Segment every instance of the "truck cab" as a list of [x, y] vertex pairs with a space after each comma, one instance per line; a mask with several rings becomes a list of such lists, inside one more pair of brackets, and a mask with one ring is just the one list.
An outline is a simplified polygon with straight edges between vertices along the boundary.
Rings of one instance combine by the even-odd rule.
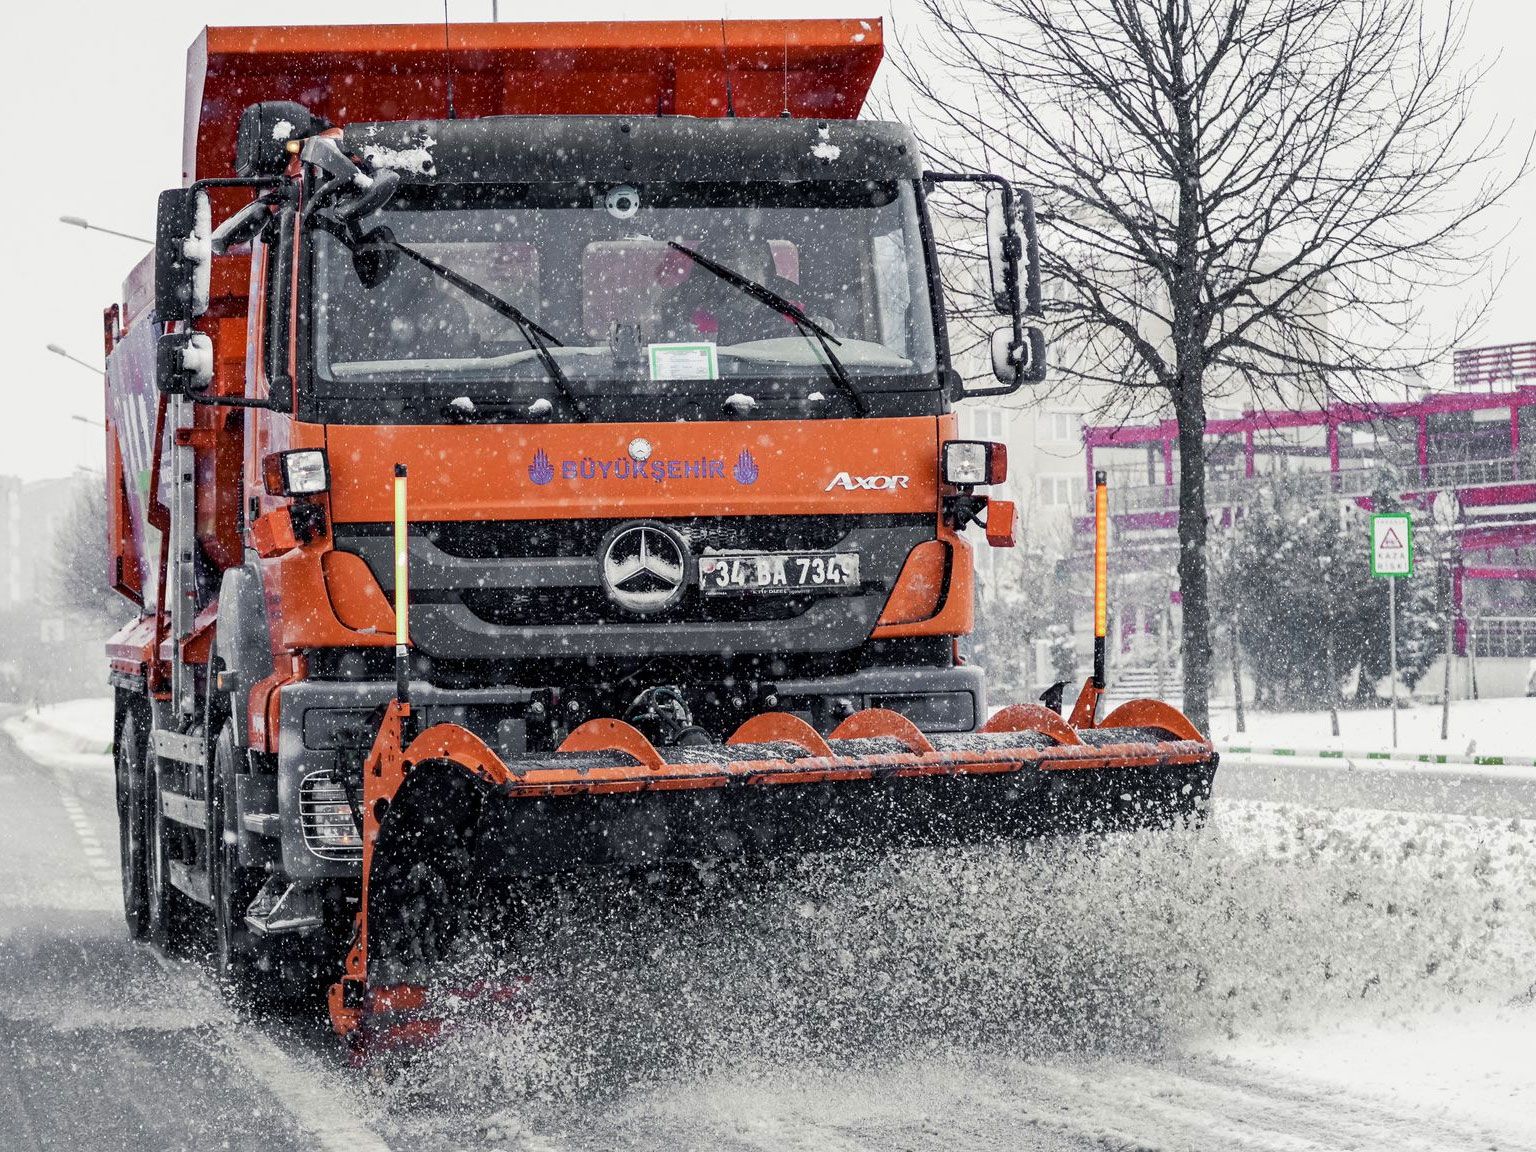
[[[719, 742], [753, 715], [786, 711], [823, 733], [868, 707], [900, 713], [925, 732], [970, 733], [988, 716], [982, 674], [956, 654], [973, 616], [972, 523], [985, 523], [991, 544], [1011, 544], [1012, 507], [976, 491], [1004, 476], [1002, 446], [958, 441], [952, 406], [968, 392], [952, 360], [931, 199], [946, 183], [972, 181], [985, 199], [991, 294], [999, 316], [988, 395], [1043, 377], [1044, 340], [1023, 322], [1040, 298], [1028, 199], [988, 174], [931, 174], [905, 126], [855, 118], [863, 88], [820, 102], [835, 115], [790, 113], [816, 63], [868, 55], [866, 30], [858, 39], [833, 29], [791, 77], [786, 39], [781, 112], [756, 65], [743, 85], [693, 115], [672, 108], [520, 111], [512, 84], [479, 116], [377, 119], [342, 115], [335, 73], [321, 108], [279, 91], [242, 109], [227, 174], [197, 175], [162, 197], [152, 301], [108, 317], [117, 578], [144, 615], [111, 645], [120, 727], [137, 724], [142, 791], [184, 813], [143, 865], [146, 900], [212, 903], [230, 936], [312, 930], [350, 898], [363, 853], [355, 796], [381, 711], [396, 692], [400, 651], [420, 722], [459, 724], [507, 761], [552, 750], [593, 717], [619, 717], [659, 747]], [[400, 550], [392, 536], [396, 475], [409, 476], [408, 539]], [[230, 66], [205, 44], [205, 90]], [[408, 572], [409, 631], [392, 606]]]

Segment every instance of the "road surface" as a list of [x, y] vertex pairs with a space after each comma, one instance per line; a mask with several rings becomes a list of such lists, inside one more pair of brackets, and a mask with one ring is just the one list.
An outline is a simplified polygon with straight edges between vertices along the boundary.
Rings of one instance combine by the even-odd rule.
[[[346, 1070], [319, 1017], [245, 1015], [225, 1003], [197, 963], [168, 961], [126, 939], [119, 910], [111, 781], [101, 767], [46, 767], [0, 739], [0, 1149], [399, 1149], [1042, 1149], [1536, 1149], [1536, 1059], [1521, 1074], [1498, 1046], [1528, 1051], [1536, 919], [1536, 826], [1506, 816], [1531, 813], [1536, 784], [1510, 780], [1404, 793], [1402, 779], [1313, 777], [1296, 768], [1240, 765], [1224, 778], [1213, 828], [1200, 836], [926, 856], [848, 879], [808, 872], [762, 901], [691, 906], [682, 923], [650, 923], [567, 909], [553, 916], [534, 966], [553, 975], [523, 1020], [498, 1028], [471, 1029], [394, 1079]], [[1350, 1065], [1377, 1067], [1377, 1083]]]

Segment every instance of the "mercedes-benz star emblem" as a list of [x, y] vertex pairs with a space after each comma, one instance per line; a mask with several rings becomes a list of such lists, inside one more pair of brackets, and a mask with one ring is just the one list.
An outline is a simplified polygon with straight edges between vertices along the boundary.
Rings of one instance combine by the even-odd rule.
[[675, 604], [685, 592], [687, 573], [687, 553], [680, 537], [660, 525], [638, 524], [620, 529], [610, 540], [602, 556], [602, 578], [607, 595], [617, 605], [633, 613], [644, 614], [659, 612]]
[[650, 442], [641, 436], [631, 440], [628, 446], [629, 455], [636, 461], [645, 462], [652, 454], [653, 448]]

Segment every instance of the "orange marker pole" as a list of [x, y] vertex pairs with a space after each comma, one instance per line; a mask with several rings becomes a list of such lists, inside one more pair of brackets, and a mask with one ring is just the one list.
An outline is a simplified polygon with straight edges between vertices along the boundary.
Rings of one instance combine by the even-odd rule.
[[1094, 593], [1094, 683], [1101, 691], [1106, 685], [1107, 584], [1107, 544], [1108, 534], [1107, 511], [1107, 480], [1105, 471], [1096, 471], [1094, 488], [1095, 508]]
[[409, 567], [407, 511], [407, 467], [396, 463], [394, 474], [394, 605], [396, 621], [396, 675], [397, 699], [402, 703], [409, 704]]

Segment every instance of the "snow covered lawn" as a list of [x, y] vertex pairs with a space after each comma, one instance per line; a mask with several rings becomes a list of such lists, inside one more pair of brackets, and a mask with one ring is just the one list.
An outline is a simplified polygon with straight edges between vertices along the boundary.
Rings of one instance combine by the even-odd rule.
[[113, 701], [109, 698], [87, 698], [45, 706], [35, 711], [22, 712], [8, 718], [2, 723], [5, 731], [28, 757], [49, 767], [110, 771], [112, 766], [112, 746]]

